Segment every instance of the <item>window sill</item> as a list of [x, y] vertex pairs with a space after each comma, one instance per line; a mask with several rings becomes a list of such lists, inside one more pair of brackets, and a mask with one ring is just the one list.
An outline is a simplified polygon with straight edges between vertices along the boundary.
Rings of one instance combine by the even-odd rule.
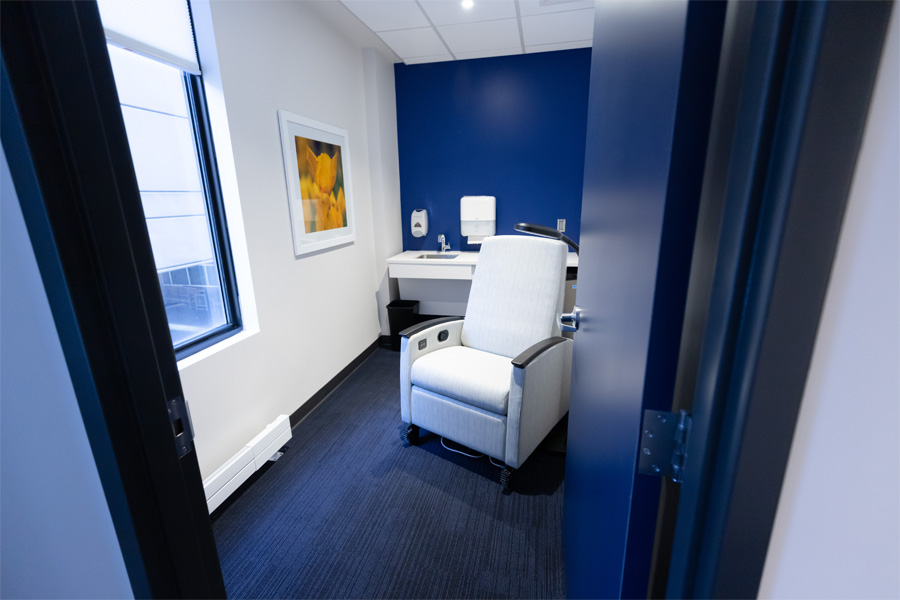
[[199, 351], [183, 359], [177, 361], [178, 370], [181, 371], [232, 346], [249, 338], [258, 333], [259, 329], [249, 330], [245, 327], [243, 330], [209, 347]]

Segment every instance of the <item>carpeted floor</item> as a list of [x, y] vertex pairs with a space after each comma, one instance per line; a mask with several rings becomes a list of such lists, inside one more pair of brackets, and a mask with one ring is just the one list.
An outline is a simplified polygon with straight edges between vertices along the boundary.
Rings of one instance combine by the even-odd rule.
[[485, 458], [471, 459], [444, 449], [436, 436], [428, 434], [419, 447], [402, 447], [399, 402], [399, 353], [380, 348], [294, 430], [288, 452], [216, 515], [213, 524], [228, 595], [232, 598], [563, 598], [566, 594], [561, 537], [564, 457], [539, 447], [519, 471], [516, 494], [501, 494], [498, 469]]

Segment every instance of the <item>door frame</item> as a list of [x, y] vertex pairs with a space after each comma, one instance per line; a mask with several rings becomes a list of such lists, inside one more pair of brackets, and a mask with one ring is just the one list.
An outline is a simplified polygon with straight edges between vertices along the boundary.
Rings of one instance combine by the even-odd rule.
[[[698, 236], [718, 236], [714, 278], [707, 285], [710, 296], [693, 397], [675, 397], [676, 408], [692, 409], [703, 439], [690, 441], [674, 534], [667, 597], [757, 597], [815, 340], [892, 9], [891, 2], [757, 3], [742, 100], [757, 94], [762, 110], [739, 116], [728, 172], [745, 171], [726, 191], [720, 230], [710, 218]], [[764, 49], [772, 54], [770, 68], [754, 68]], [[741, 157], [741, 148], [755, 135], [755, 154]], [[703, 302], [703, 288], [693, 293], [693, 302]], [[710, 176], [729, 177], [724, 170]]]
[[[668, 535], [657, 534], [648, 593], [653, 597], [756, 597], [763, 569], [795, 425], [892, 6], [886, 2], [730, 2], [722, 59], [734, 61], [735, 43], [745, 52], [740, 82], [720, 70], [719, 88], [732, 96], [716, 108], [729, 115], [731, 131], [719, 121], [709, 139], [721, 143], [725, 160], [713, 150], [708, 158], [703, 195], [709, 182], [720, 186], [719, 202], [700, 207], [680, 346], [664, 358], [678, 365], [674, 397], [648, 399], [646, 379], [657, 377], [670, 362], [658, 361], [656, 373], [639, 369], [650, 363], [621, 342], [647, 338], [646, 319], [656, 317], [656, 307], [648, 308], [657, 291], [622, 280], [623, 286], [606, 290], [605, 306], [583, 306], [582, 329], [596, 327], [621, 345], [609, 344], [591, 367], [610, 377], [593, 397], [578, 397], [573, 391], [566, 467], [566, 560], [569, 593], [578, 597], [640, 596], [622, 585], [628, 575], [620, 566], [647, 549], [634, 542], [632, 532], [657, 519], [669, 528]], [[638, 503], [627, 495], [641, 493], [634, 479], [642, 431], [639, 414], [649, 403], [675, 399], [675, 408], [694, 410], [694, 425], [680, 485], [666, 484], [659, 511], [636, 510]], [[659, 157], [649, 151], [648, 163], [630, 182], [612, 178], [614, 184], [594, 181], [597, 176], [586, 161], [584, 204], [600, 200], [612, 205], [599, 221], [606, 233], [614, 226], [633, 235], [643, 234], [649, 244], [660, 239], [647, 217], [658, 218], [659, 204], [641, 215], [625, 200], [647, 190]], [[580, 281], [643, 268], [635, 276], [645, 282], [660, 277], [651, 261], [634, 261], [634, 240], [620, 234], [603, 242], [604, 255], [619, 262], [588, 266], [584, 251]], [[632, 59], [631, 37], [616, 47], [608, 37], [593, 52], [608, 50], [608, 76], [623, 59]], [[635, 86], [634, 78], [614, 80], [597, 95], [612, 105], [627, 105], [614, 86]], [[607, 28], [633, 7], [615, 2], [598, 2], [606, 10]], [[601, 139], [600, 129], [589, 114], [588, 150]], [[582, 247], [599, 246], [598, 236], [582, 228]], [[632, 312], [611, 314], [610, 307], [626, 306]], [[628, 542], [623, 541], [622, 526], [627, 526]]]
[[184, 433], [175, 432], [169, 413], [170, 402], [183, 396], [146, 225], [99, 14], [96, 3], [68, 0], [53, 2], [0, 2], [2, 61], [2, 123], [0, 134], [65, 356], [135, 597], [225, 597], [225, 590], [193, 443], [181, 458], [175, 437], [191, 436], [189, 418], [183, 419]]

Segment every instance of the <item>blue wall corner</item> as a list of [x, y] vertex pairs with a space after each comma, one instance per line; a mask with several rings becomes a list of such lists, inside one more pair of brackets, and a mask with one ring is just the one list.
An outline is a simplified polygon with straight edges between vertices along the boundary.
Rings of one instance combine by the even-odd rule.
[[[566, 218], [566, 235], [579, 241], [591, 54], [590, 48], [512, 56], [414, 65], [395, 64], [403, 239], [403, 250], [438, 249], [437, 234], [445, 234], [453, 250], [476, 250], [480, 247], [466, 244], [460, 232], [459, 199], [465, 195], [491, 195], [497, 198], [497, 234], [513, 234], [515, 222], [530, 222], [555, 227], [557, 219]], [[413, 209], [428, 209], [429, 231], [426, 237], [413, 238], [408, 223]]]

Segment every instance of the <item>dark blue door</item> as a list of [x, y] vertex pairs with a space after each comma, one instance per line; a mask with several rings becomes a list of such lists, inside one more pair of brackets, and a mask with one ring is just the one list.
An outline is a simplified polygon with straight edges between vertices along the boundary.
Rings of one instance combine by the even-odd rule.
[[657, 2], [598, 2], [596, 9], [586, 155], [577, 302], [583, 313], [575, 340], [572, 395], [570, 410], [564, 523], [568, 590], [570, 597], [646, 597], [660, 487], [658, 479], [635, 475], [643, 409], [670, 410], [685, 301], [725, 9], [724, 3]]

